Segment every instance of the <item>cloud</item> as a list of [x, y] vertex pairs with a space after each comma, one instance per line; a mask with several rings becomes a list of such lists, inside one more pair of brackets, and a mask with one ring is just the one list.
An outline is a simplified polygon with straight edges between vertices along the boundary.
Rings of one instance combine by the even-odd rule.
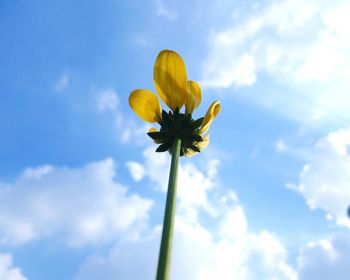
[[304, 247], [301, 251], [298, 260], [299, 280], [310, 280], [347, 279], [350, 274], [350, 268], [349, 264], [350, 254], [350, 239], [348, 234], [346, 235], [334, 235], [332, 238], [311, 243]]
[[58, 92], [61, 92], [65, 90], [69, 87], [70, 80], [70, 76], [68, 71], [64, 71], [57, 81], [56, 82], [54, 86], [54, 90]]
[[131, 161], [128, 161], [126, 164], [127, 168], [128, 168], [130, 173], [132, 177], [135, 181], [140, 181], [145, 175], [145, 171], [144, 167], [140, 163]]
[[0, 254], [0, 279], [5, 280], [26, 280], [27, 278], [22, 275], [21, 271], [18, 267], [14, 267], [13, 265], [12, 256], [9, 254]]
[[119, 104], [119, 100], [116, 92], [112, 89], [107, 89], [99, 92], [98, 97], [97, 107], [98, 111], [102, 112], [108, 110], [114, 110], [116, 109], [118, 104]]
[[[197, 215], [200, 209], [212, 214], [214, 210], [208, 198], [208, 192], [217, 186], [214, 179], [217, 173], [217, 170], [219, 163], [218, 159], [212, 159], [205, 162], [206, 173], [201, 172], [194, 164], [188, 162], [188, 163], [179, 166], [178, 190], [177, 193], [179, 201], [179, 208], [185, 215]], [[168, 154], [164, 153], [154, 153], [154, 147], [145, 147], [143, 152], [144, 162], [138, 164], [144, 168], [144, 173], [152, 183], [153, 189], [157, 191], [166, 192], [167, 188], [169, 170], [170, 166], [170, 162]]]
[[106, 280], [119, 279], [137, 280], [138, 279], [154, 279], [155, 271], [155, 265], [158, 255], [160, 231], [158, 227], [157, 231], [152, 231], [143, 235], [140, 239], [135, 242], [124, 242], [119, 244], [112, 248], [106, 256], [96, 255], [88, 257], [79, 269], [77, 273], [73, 278], [75, 280], [89, 280], [102, 279]]
[[169, 20], [173, 20], [177, 19], [177, 13], [174, 11], [167, 8], [164, 3], [163, 0], [155, 0], [156, 8], [156, 14], [159, 16], [167, 18]]
[[327, 2], [323, 1], [284, 0], [271, 2], [268, 6], [257, 6], [252, 12], [237, 19], [233, 19], [231, 25], [221, 30], [212, 29], [209, 38], [209, 50], [203, 66], [203, 78], [201, 84], [206, 87], [215, 88], [236, 88], [244, 86], [251, 86], [260, 81], [261, 85], [257, 94], [251, 93], [246, 98], [263, 106], [269, 108], [298, 121], [332, 121], [344, 123], [350, 121], [350, 115], [346, 104], [350, 102], [348, 93], [350, 72], [350, 30], [344, 27], [350, 25], [349, 13], [350, 5], [348, 1]]
[[[217, 178], [219, 159], [210, 159], [205, 161], [201, 169], [193, 163], [186, 162], [180, 166], [179, 172], [177, 214], [176, 212], [171, 279], [193, 280], [220, 279], [296, 279], [296, 273], [287, 262], [287, 253], [284, 247], [276, 235], [266, 230], [257, 233], [250, 231], [243, 207], [240, 204], [235, 193], [231, 190], [225, 191], [220, 188]], [[123, 243], [115, 247], [105, 256], [94, 256], [87, 259], [77, 274], [75, 280], [85, 280], [94, 279], [98, 276], [107, 279], [154, 279], [160, 240], [161, 226], [156, 225], [137, 240]], [[155, 153], [152, 148], [146, 148], [144, 152], [144, 163], [138, 163], [144, 166], [145, 176], [149, 179], [154, 190], [164, 192], [166, 188], [169, 160], [168, 155]], [[165, 209], [163, 204], [156, 209]]]
[[[229, 212], [227, 217], [223, 217], [219, 225], [223, 226], [227, 223], [235, 225], [229, 231], [221, 230], [220, 235], [199, 222], [190, 222], [180, 214], [176, 215], [171, 277], [173, 279], [193, 280], [230, 279], [247, 280], [252, 279], [296, 279], [296, 273], [286, 262], [286, 251], [276, 236], [266, 231], [256, 234], [248, 233], [244, 226], [245, 218], [241, 208], [234, 208]], [[152, 233], [134, 243], [129, 242], [113, 248], [107, 256], [95, 256], [90, 258], [84, 263], [74, 279], [78, 280], [83, 279], [87, 280], [94, 279], [99, 276], [106, 280], [117, 279], [154, 279], [159, 249], [160, 228], [156, 227]]]
[[288, 150], [288, 146], [287, 145], [283, 139], [279, 139], [275, 144], [275, 148], [277, 152], [282, 153], [287, 151]]
[[0, 244], [19, 245], [35, 240], [57, 236], [61, 237], [71, 246], [96, 245], [103, 244], [114, 241], [116, 238], [120, 240], [132, 238], [138, 238], [140, 233], [147, 224], [149, 212], [153, 204], [151, 200], [143, 198], [136, 194], [129, 193], [126, 187], [115, 181], [115, 162], [111, 159], [91, 163], [79, 168], [60, 168], [47, 165], [35, 168], [28, 168], [12, 183], [0, 183]]
[[131, 119], [127, 118], [120, 108], [119, 99], [117, 92], [114, 89], [110, 88], [108, 89], [102, 89], [97, 91], [96, 96], [96, 110], [100, 113], [109, 113], [113, 115], [114, 121], [115, 129], [118, 133], [117, 136], [119, 140], [123, 143], [135, 143], [141, 145], [145, 143], [144, 137], [138, 137], [145, 134], [150, 129], [151, 125], [142, 121], [143, 125], [140, 125]]
[[286, 184], [289, 188], [296, 191], [302, 195], [311, 209], [321, 208], [327, 213], [327, 218], [335, 220], [337, 224], [350, 228], [350, 221], [347, 216], [347, 209], [350, 202], [350, 156], [349, 152], [350, 138], [350, 129], [343, 129], [331, 133], [326, 137], [317, 142], [308, 154], [307, 163], [300, 174], [298, 184]]
[[[19, 245], [34, 240], [60, 236], [71, 246], [95, 245], [100, 246], [108, 243], [113, 245], [106, 255], [95, 254], [87, 257], [75, 274], [74, 280], [105, 279], [154, 279], [159, 247], [161, 229], [161, 225], [151, 225], [149, 218], [150, 210], [153, 202], [138, 195], [129, 193], [127, 188], [116, 182], [115, 163], [111, 158], [102, 161], [91, 163], [79, 168], [59, 168], [49, 165], [45, 165], [35, 168], [26, 168], [14, 183], [0, 183], [0, 239], [2, 244], [11, 245]], [[301, 249], [296, 270], [288, 262], [288, 253], [278, 236], [266, 229], [258, 232], [251, 231], [243, 208], [233, 190], [222, 188], [218, 178], [218, 170], [221, 160], [202, 158], [201, 167], [184, 160], [180, 167], [177, 210], [175, 224], [172, 270], [172, 278], [185, 280], [234, 279], [242, 280], [257, 279], [308, 279], [323, 279], [316, 276], [336, 275], [340, 279], [349, 272], [346, 264], [350, 253], [350, 242], [348, 236], [335, 236], [330, 239], [311, 243]], [[148, 179], [154, 190], [164, 193], [167, 176], [169, 165], [169, 155], [154, 153], [152, 148], [145, 148], [143, 162], [131, 162], [143, 170], [142, 180]], [[330, 152], [344, 157], [348, 155], [344, 147], [349, 144], [349, 131], [345, 130], [331, 134], [316, 145], [322, 147], [328, 143], [334, 143], [327, 148]], [[0, 255], [0, 277], [4, 274], [10, 280], [27, 279], [21, 275], [20, 270], [12, 265], [11, 255]], [[155, 207], [163, 212], [164, 206], [163, 202]], [[138, 171], [133, 175], [136, 182], [140, 177], [134, 176]]]
[[134, 43], [138, 45], [138, 46], [147, 47], [152, 47], [154, 44], [154, 39], [153, 39], [151, 34], [147, 33], [137, 33], [139, 34], [135, 34], [132, 38]]
[[177, 219], [174, 247], [174, 255], [173, 278], [178, 279], [256, 279], [295, 279], [295, 273], [286, 261], [287, 254], [285, 249], [281, 243], [275, 235], [267, 231], [256, 233], [249, 231], [247, 221], [242, 207], [236, 202], [223, 196], [225, 203], [217, 204], [216, 207], [221, 207], [223, 211], [217, 216], [218, 222], [215, 229], [206, 226], [198, 220], [194, 221], [178, 214]]

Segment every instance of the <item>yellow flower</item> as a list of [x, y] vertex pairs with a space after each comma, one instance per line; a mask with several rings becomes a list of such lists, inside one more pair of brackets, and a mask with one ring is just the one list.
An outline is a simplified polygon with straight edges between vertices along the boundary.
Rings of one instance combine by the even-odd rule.
[[[138, 116], [145, 121], [160, 124], [160, 129], [151, 128], [148, 134], [157, 144], [161, 144], [156, 151], [160, 152], [170, 150], [173, 144], [175, 137], [181, 139], [181, 155], [191, 156], [203, 149], [209, 144], [209, 136], [205, 135], [202, 139], [202, 135], [206, 133], [220, 110], [220, 102], [216, 101], [210, 106], [204, 118], [200, 118], [195, 121], [192, 117], [192, 113], [201, 104], [201, 89], [196, 81], [187, 80], [186, 68], [181, 56], [174, 51], [168, 50], [163, 50], [157, 56], [154, 67], [154, 81], [156, 90], [163, 102], [172, 110], [168, 112], [162, 110], [158, 99], [155, 94], [150, 91], [143, 89], [139, 89], [132, 91], [129, 97], [129, 105]], [[185, 113], [179, 112], [184, 105], [185, 107]]]

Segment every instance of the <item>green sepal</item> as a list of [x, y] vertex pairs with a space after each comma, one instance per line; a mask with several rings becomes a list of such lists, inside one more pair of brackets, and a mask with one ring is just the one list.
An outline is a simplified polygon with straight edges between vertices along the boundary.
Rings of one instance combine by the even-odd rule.
[[160, 145], [156, 150], [156, 152], [163, 152], [167, 151], [170, 147], [171, 146], [167, 143], [164, 143]]
[[192, 119], [192, 115], [193, 114], [189, 113], [185, 115], [184, 119], [186, 122], [190, 122]]
[[161, 132], [148, 132], [147, 135], [151, 138], [155, 140], [160, 140], [165, 138], [166, 137], [166, 133], [159, 131]]
[[189, 147], [191, 149], [196, 152], [200, 152], [200, 149], [196, 146], [194, 144], [190, 144]]
[[179, 156], [184, 156], [187, 150], [192, 150], [196, 152], [200, 152], [200, 149], [195, 145], [198, 143], [203, 141], [202, 135], [197, 134], [204, 120], [204, 117], [194, 120], [191, 113], [180, 113], [179, 107], [174, 109], [176, 110], [165, 112], [167, 111], [162, 110], [162, 118], [159, 122], [161, 126], [160, 130], [156, 132], [151, 132], [147, 133], [151, 139], [159, 145], [155, 152], [162, 152], [169, 151], [171, 154], [171, 149], [174, 142], [176, 138], [181, 140], [181, 147]]
[[163, 119], [160, 120], [156, 122], [162, 127], [165, 125], [165, 121], [164, 123]]
[[194, 134], [190, 136], [190, 139], [197, 142], [202, 142], [203, 140], [203, 138], [201, 136], [197, 134]]
[[177, 106], [174, 112], [174, 117], [176, 120], [179, 116], [179, 109]]
[[164, 110], [162, 110], [162, 119], [166, 126], [170, 126], [174, 123], [173, 122], [169, 114]]
[[197, 129], [202, 125], [204, 118], [203, 116], [202, 118], [200, 118], [196, 120], [192, 123], [192, 127], [193, 129]]

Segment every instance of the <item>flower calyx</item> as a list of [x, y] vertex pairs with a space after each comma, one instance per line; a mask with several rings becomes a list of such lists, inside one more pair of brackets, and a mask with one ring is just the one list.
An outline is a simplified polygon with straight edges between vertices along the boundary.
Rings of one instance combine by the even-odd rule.
[[147, 133], [149, 137], [153, 139], [155, 143], [160, 144], [156, 150], [156, 152], [163, 152], [167, 151], [171, 152], [171, 149], [176, 138], [181, 140], [180, 156], [184, 156], [188, 150], [192, 150], [195, 152], [200, 152], [200, 150], [197, 146], [198, 143], [204, 141], [199, 132], [204, 119], [203, 117], [196, 120], [192, 118], [192, 114], [188, 113], [187, 114], [181, 113], [177, 107], [173, 112], [169, 110], [168, 114], [165, 110], [162, 110], [162, 118], [158, 122], [161, 126], [159, 131], [149, 132]]

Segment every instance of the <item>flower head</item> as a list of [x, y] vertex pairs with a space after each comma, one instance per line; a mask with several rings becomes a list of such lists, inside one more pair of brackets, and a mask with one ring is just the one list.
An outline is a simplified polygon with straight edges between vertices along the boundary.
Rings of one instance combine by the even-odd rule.
[[[156, 95], [150, 91], [142, 89], [137, 89], [131, 92], [129, 99], [129, 105], [138, 116], [145, 121], [153, 123], [159, 123], [161, 129], [151, 128], [148, 134], [159, 146], [156, 152], [170, 151], [176, 138], [181, 139], [181, 148], [180, 155], [192, 156], [194, 154], [205, 148], [209, 142], [209, 135], [204, 135], [207, 131], [220, 110], [220, 101], [215, 101], [212, 103], [204, 117], [197, 119], [192, 118], [193, 111], [198, 107], [201, 102], [201, 89], [197, 82], [193, 81], [187, 79], [186, 69], [185, 64], [180, 55], [173, 51], [169, 50], [163, 50], [157, 56], [154, 67], [154, 81], [156, 90], [162, 100], [171, 110], [167, 112], [163, 110]], [[185, 106], [185, 113], [181, 112], [182, 106]]]

